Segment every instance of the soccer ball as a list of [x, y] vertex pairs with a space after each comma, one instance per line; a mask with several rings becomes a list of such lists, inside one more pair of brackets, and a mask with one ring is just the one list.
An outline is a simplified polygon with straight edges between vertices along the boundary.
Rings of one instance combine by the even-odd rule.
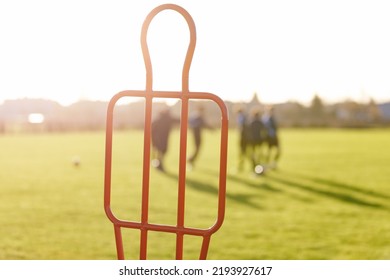
[[80, 157], [78, 156], [73, 156], [72, 161], [73, 166], [78, 167], [80, 165], [81, 161]]
[[257, 175], [260, 175], [264, 173], [265, 169], [262, 165], [256, 165], [255, 170], [254, 170]]

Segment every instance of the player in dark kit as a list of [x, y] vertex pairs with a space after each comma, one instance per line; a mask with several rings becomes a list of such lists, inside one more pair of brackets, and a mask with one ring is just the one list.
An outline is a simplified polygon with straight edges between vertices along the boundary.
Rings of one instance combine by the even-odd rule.
[[249, 142], [251, 150], [251, 157], [254, 171], [257, 175], [263, 173], [264, 169], [262, 165], [262, 161], [264, 160], [262, 153], [262, 146], [265, 140], [264, 125], [261, 118], [261, 114], [259, 109], [255, 109], [252, 113], [252, 118], [249, 124]]
[[193, 153], [188, 159], [189, 165], [190, 163], [190, 168], [192, 167], [199, 154], [200, 149], [202, 142], [202, 131], [204, 128], [213, 129], [205, 120], [204, 117], [204, 108], [201, 106], [199, 106], [197, 111], [195, 115], [189, 119], [189, 124], [192, 130], [194, 139], [195, 149]]
[[152, 144], [155, 150], [156, 155], [156, 159], [152, 160], [152, 165], [159, 170], [164, 172], [165, 170], [164, 163], [163, 165], [165, 155], [168, 149], [168, 145], [169, 135], [171, 130], [174, 125], [180, 122], [180, 120], [175, 118], [171, 116], [170, 112], [168, 109], [161, 111], [158, 118], [152, 122]]
[[262, 119], [264, 126], [266, 130], [266, 140], [268, 151], [267, 149], [266, 162], [269, 168], [276, 168], [280, 155], [280, 146], [278, 137], [277, 124], [274, 115], [274, 108], [270, 106], [266, 110], [262, 117]]
[[248, 157], [248, 149], [250, 137], [249, 123], [247, 115], [244, 111], [244, 109], [240, 107], [237, 111], [237, 125], [239, 136], [239, 150], [238, 169], [240, 172], [241, 170], [242, 172], [245, 159]]

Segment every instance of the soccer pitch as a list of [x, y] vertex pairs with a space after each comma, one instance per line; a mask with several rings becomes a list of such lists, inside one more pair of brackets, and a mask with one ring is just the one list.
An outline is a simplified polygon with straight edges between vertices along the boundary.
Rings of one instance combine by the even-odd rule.
[[[278, 168], [260, 176], [253, 175], [248, 161], [244, 171], [236, 172], [238, 156], [238, 134], [236, 130], [229, 130], [229, 154], [225, 221], [221, 228], [211, 239], [208, 259], [267, 259], [271, 260], [288, 259], [390, 259], [390, 151], [389, 147], [390, 129], [352, 130], [322, 129], [280, 129], [282, 153]], [[0, 136], [0, 259], [116, 259], [113, 225], [105, 216], [103, 206], [104, 151], [105, 139], [104, 131], [56, 134], [17, 134]], [[113, 169], [113, 211], [122, 219], [139, 220], [140, 214], [142, 158], [142, 131], [121, 131], [114, 134]], [[219, 136], [218, 131], [205, 131], [202, 150], [194, 168], [187, 173], [186, 194], [186, 225], [201, 228], [212, 226], [216, 216]], [[157, 223], [176, 224], [178, 161], [178, 131], [172, 133], [166, 164], [167, 174], [151, 170], [150, 221]], [[148, 257], [152, 259], [174, 259], [175, 235], [149, 232]], [[123, 230], [126, 258], [138, 258], [139, 233], [135, 230]], [[184, 259], [198, 259], [201, 239], [195, 237], [185, 237]], [[75, 156], [81, 160], [78, 166], [73, 163]], [[189, 152], [193, 149], [189, 138]]]

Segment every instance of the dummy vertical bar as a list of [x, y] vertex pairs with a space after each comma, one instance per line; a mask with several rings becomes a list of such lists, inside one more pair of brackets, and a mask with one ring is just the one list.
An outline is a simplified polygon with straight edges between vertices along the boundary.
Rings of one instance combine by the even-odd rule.
[[[152, 104], [152, 97], [148, 94], [146, 95], [145, 112], [144, 140], [144, 148], [143, 169], [142, 196], [141, 222], [144, 226], [148, 223], [149, 201], [149, 195], [150, 173], [150, 160], [151, 138], [151, 126]], [[145, 260], [147, 256], [147, 236], [148, 232], [146, 227], [141, 228], [140, 245], [140, 259]]]

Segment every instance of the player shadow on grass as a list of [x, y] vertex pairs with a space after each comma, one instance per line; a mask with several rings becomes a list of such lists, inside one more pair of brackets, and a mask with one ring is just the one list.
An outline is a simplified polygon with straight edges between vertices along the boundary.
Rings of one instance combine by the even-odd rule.
[[[380, 210], [385, 210], [390, 211], [390, 208], [380, 203], [369, 202], [368, 199], [373, 198], [390, 199], [388, 195], [383, 194], [373, 191], [364, 190], [363, 188], [344, 183], [324, 179], [316, 177], [312, 177], [295, 173], [279, 170], [276, 172], [270, 172], [264, 177], [258, 177], [265, 179], [260, 181], [254, 181], [249, 178], [247, 179], [237, 175], [228, 174], [227, 176], [228, 182], [233, 181], [244, 184], [252, 188], [275, 193], [280, 193], [284, 192], [284, 194], [289, 195], [281, 189], [275, 187], [271, 184], [273, 182], [309, 192], [313, 194], [324, 196], [344, 203], [348, 203]], [[341, 189], [351, 193], [342, 193], [333, 191], [318, 189], [312, 184], [321, 184], [333, 188]], [[205, 169], [201, 171], [211, 175], [217, 175], [217, 173], [210, 170]], [[309, 203], [313, 201], [307, 199], [303, 199], [299, 197], [295, 196], [293, 198]], [[355, 192], [368, 198], [363, 199], [355, 197]], [[293, 181], [296, 180], [300, 180], [304, 179], [309, 181], [309, 184]]]
[[[313, 203], [313, 200], [305, 197], [300, 196], [296, 194], [286, 192], [283, 190], [274, 186], [275, 185], [267, 181], [266, 177], [252, 177], [250, 176], [244, 177], [241, 175], [237, 175], [236, 173], [232, 174], [227, 173], [228, 186], [230, 182], [238, 183], [262, 193], [264, 193], [260, 195], [264, 195], [265, 193], [272, 194], [282, 194], [296, 200], [306, 203]], [[217, 173], [208, 169], [204, 169], [202, 172], [212, 175], [217, 176]], [[264, 180], [259, 181], [260, 178], [263, 178]]]
[[[186, 186], [187, 186], [197, 191], [210, 194], [216, 196], [218, 196], [218, 189], [216, 185], [209, 184], [202, 182], [199, 181], [195, 179], [186, 177]], [[256, 203], [252, 202], [253, 196], [248, 194], [232, 194], [227, 191], [226, 192], [226, 198], [227, 200], [231, 200], [259, 210], [263, 209], [263, 208]], [[163, 173], [168, 177], [174, 179], [172, 180], [178, 181], [178, 176], [179, 175], [168, 172]]]
[[345, 183], [339, 182], [333, 180], [325, 179], [296, 173], [291, 175], [302, 178], [308, 180], [310, 180], [315, 183], [319, 183], [331, 187], [339, 189], [343, 189], [347, 191], [355, 192], [361, 194], [374, 197], [375, 198], [390, 199], [390, 196], [385, 194], [380, 193], [375, 191], [365, 190], [364, 188]]
[[[283, 184], [289, 187], [293, 187], [297, 189], [303, 190], [314, 194], [323, 196], [337, 200], [341, 202], [348, 203], [370, 208], [384, 210], [390, 210], [390, 209], [382, 204], [368, 201], [369, 197], [363, 199], [355, 197], [354, 194], [348, 193], [344, 193], [321, 189], [317, 188], [309, 183], [307, 184], [293, 181], [294, 178], [299, 180], [305, 179], [310, 181], [313, 183], [320, 183], [324, 185], [332, 188], [337, 187], [342, 188], [343, 191], [350, 191], [358, 192], [367, 196], [372, 196], [384, 198], [389, 198], [385, 195], [380, 195], [375, 192], [370, 192], [354, 186], [338, 182], [333, 182], [329, 180], [326, 180], [313, 177], [309, 177], [289, 172], [281, 172], [277, 175], [267, 176], [267, 179]], [[289, 178], [288, 180], [283, 176], [288, 176]]]

